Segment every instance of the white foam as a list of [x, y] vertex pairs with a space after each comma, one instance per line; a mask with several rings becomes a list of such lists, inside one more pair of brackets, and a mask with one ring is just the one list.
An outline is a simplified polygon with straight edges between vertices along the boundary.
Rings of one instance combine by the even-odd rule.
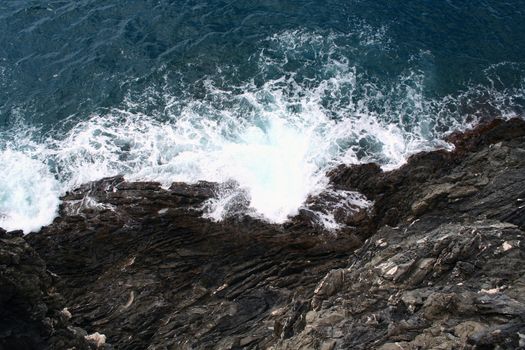
[[42, 226], [49, 223], [56, 215], [59, 202], [58, 184], [46, 165], [40, 161], [32, 158], [24, 153], [7, 149], [9, 150], [0, 151], [0, 163], [2, 167], [0, 174], [0, 226], [8, 231], [20, 229], [26, 233], [39, 230]]
[[285, 120], [278, 118], [269, 118], [266, 130], [253, 126], [247, 127], [239, 137], [238, 141], [224, 143], [220, 149], [214, 152], [213, 157], [205, 168], [214, 170], [215, 174], [214, 178], [222, 180], [235, 179], [244, 188], [248, 190], [250, 199], [250, 206], [265, 217], [273, 222], [282, 223], [291, 215], [296, 214], [299, 207], [305, 200], [309, 193], [319, 182], [319, 178], [316, 174], [316, 166], [309, 157], [309, 152], [317, 138], [305, 129], [295, 128], [287, 124]]
[[[396, 86], [384, 88], [374, 85], [337, 51], [337, 35], [322, 35], [300, 31], [280, 33], [268, 39], [269, 52], [262, 52], [253, 60], [266, 81], [262, 86], [251, 82], [231, 89], [215, 87], [212, 78], [203, 80], [206, 97], [175, 96], [165, 91], [147, 91], [143, 97], [146, 102], [152, 93], [166, 102], [166, 110], [162, 116], [140, 113], [141, 100], [130, 99], [128, 106], [99, 115], [94, 115], [78, 123], [64, 134], [55, 133], [37, 142], [38, 132], [30, 130], [25, 134], [15, 130], [10, 137], [18, 142], [9, 142], [7, 136], [0, 140], [0, 160], [3, 167], [0, 171], [0, 226], [6, 229], [22, 229], [29, 232], [51, 222], [56, 214], [59, 195], [83, 183], [122, 173], [129, 181], [140, 180], [159, 181], [166, 187], [176, 180], [191, 183], [202, 180], [226, 183], [218, 198], [206, 204], [207, 216], [217, 221], [240, 210], [275, 223], [281, 223], [296, 214], [308, 196], [321, 193], [327, 186], [326, 172], [334, 166], [343, 163], [379, 162], [386, 170], [401, 166], [408, 156], [419, 151], [450, 146], [439, 140], [447, 131], [467, 126], [464, 116], [454, 114], [448, 106], [457, 104], [459, 98], [472, 99], [470, 93], [437, 101], [424, 98], [422, 73], [409, 72], [399, 78]], [[313, 65], [318, 76], [299, 79], [295, 71], [286, 71], [287, 64], [313, 48], [317, 54]], [[375, 34], [361, 35], [362, 45], [383, 45], [385, 29]], [[368, 206], [366, 199], [345, 193], [341, 198], [341, 205]], [[339, 225], [328, 211], [317, 215], [327, 228], [337, 229]]]

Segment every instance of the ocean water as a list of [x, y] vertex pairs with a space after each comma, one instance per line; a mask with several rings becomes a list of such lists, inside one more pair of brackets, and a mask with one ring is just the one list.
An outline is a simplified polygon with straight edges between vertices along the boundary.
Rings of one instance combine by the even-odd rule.
[[[329, 190], [325, 173], [336, 165], [376, 162], [388, 170], [402, 165], [408, 156], [422, 150], [452, 147], [441, 140], [447, 134], [489, 118], [525, 116], [525, 3], [521, 0], [432, 0], [410, 1], [382, 0], [275, 1], [61, 0], [9, 0], [0, 2], [0, 228], [36, 231], [56, 217], [61, 194], [83, 183], [122, 173], [129, 180], [155, 180], [168, 187], [173, 181], [194, 182], [204, 180], [227, 183], [214, 200], [206, 205], [206, 216], [217, 221], [236, 212], [240, 201], [248, 206], [247, 213], [271, 222], [282, 223], [298, 212], [308, 196]], [[371, 204], [356, 194], [338, 193], [342, 203]], [[338, 228], [324, 212], [328, 228]]]

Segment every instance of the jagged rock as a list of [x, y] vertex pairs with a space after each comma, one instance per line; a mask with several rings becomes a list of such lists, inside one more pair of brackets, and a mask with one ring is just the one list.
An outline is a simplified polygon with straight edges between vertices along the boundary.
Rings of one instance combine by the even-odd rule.
[[[108, 342], [128, 349], [143, 349], [148, 347], [197, 348], [239, 348], [271, 343], [275, 333], [287, 338], [304, 328], [304, 315], [309, 306], [305, 300], [310, 297], [321, 276], [332, 269], [343, 266], [346, 253], [359, 245], [359, 241], [344, 233], [337, 237], [330, 233], [314, 234], [298, 227], [285, 229], [280, 226], [267, 224], [248, 217], [236, 217], [216, 224], [202, 217], [202, 205], [215, 194], [218, 185], [204, 182], [193, 185], [176, 183], [166, 190], [153, 183], [126, 183], [122, 177], [114, 177], [83, 186], [63, 198], [62, 215], [50, 226], [28, 238], [48, 263], [51, 270], [61, 277], [60, 289], [68, 301], [73, 323], [92, 333], [97, 332], [105, 335]], [[272, 320], [272, 311], [292, 303], [296, 305], [291, 315], [287, 314], [277, 323]]]
[[[374, 212], [378, 231], [348, 258], [348, 268], [344, 270], [343, 285], [321, 303], [317, 302], [307, 314], [308, 326], [300, 333], [278, 342], [273, 349], [295, 349], [307, 344], [313, 349], [320, 349], [324, 341], [335, 341], [334, 349], [483, 349], [487, 348], [512, 349], [523, 348], [523, 335], [525, 331], [525, 314], [523, 307], [525, 292], [525, 253], [523, 217], [515, 214], [524, 195], [525, 175], [525, 157], [521, 156], [525, 147], [525, 124], [521, 121], [515, 120], [508, 124], [497, 122], [481, 128], [489, 134], [478, 140], [468, 140], [485, 134], [476, 132], [466, 133], [466, 140], [458, 141], [456, 152], [446, 154], [438, 151], [413, 157], [403, 168], [383, 174], [373, 164], [338, 170], [332, 174], [335, 183], [346, 190], [359, 190], [375, 201]], [[325, 312], [346, 315], [337, 325], [318, 325], [317, 319]], [[441, 167], [436, 169], [436, 160]]]
[[369, 164], [354, 166], [340, 166], [329, 174], [335, 188], [351, 191], [358, 191], [374, 202], [374, 222], [376, 228], [385, 225], [396, 226], [398, 222], [412, 218], [432, 209], [436, 209], [446, 215], [460, 211], [476, 216], [480, 214], [512, 223], [525, 228], [525, 206], [519, 204], [525, 197], [523, 163], [525, 152], [522, 141], [525, 134], [525, 122], [521, 119], [513, 119], [506, 122], [497, 119], [470, 131], [451, 135], [448, 140], [457, 146], [453, 152], [441, 150], [416, 154], [409, 158], [408, 162], [400, 168], [389, 172], [382, 172], [376, 164]]
[[[337, 342], [337, 349], [364, 349], [373, 348], [390, 349], [396, 342], [405, 349], [438, 348], [442, 349], [474, 348], [475, 344], [491, 341], [505, 349], [517, 349], [520, 339], [518, 333], [522, 334], [525, 329], [523, 303], [525, 299], [525, 285], [519, 281], [525, 274], [523, 263], [525, 249], [505, 252], [496, 251], [507, 238], [524, 241], [525, 233], [512, 224], [503, 225], [498, 221], [481, 221], [444, 224], [429, 230], [425, 217], [416, 223], [398, 228], [383, 227], [374, 237], [390, 242], [387, 248], [382, 248], [369, 239], [349, 260], [349, 268], [344, 271], [344, 283], [339, 290], [321, 304], [314, 315], [328, 311], [333, 314], [349, 314], [336, 326], [345, 336]], [[326, 340], [333, 339], [328, 328], [323, 332], [321, 324], [314, 335], [305, 331], [280, 343], [275, 349], [291, 348], [306, 341], [302, 338], [315, 337]], [[488, 338], [488, 329], [504, 329], [512, 324], [517, 332], [505, 332], [507, 338], [493, 336]], [[403, 264], [403, 256], [408, 261], [423, 261], [423, 264], [413, 263], [397, 279], [393, 277]], [[462, 275], [456, 274], [457, 266], [469, 263], [477, 267]], [[421, 267], [432, 268], [424, 274], [424, 278], [411, 278]], [[309, 312], [307, 316], [310, 323], [315, 323], [318, 316], [313, 317]]]
[[69, 329], [68, 318], [60, 310], [65, 300], [55, 291], [56, 276], [47, 271], [45, 263], [18, 232], [7, 233], [0, 229], [0, 349], [15, 349], [20, 350], [29, 349], [90, 349], [88, 343]]
[[[525, 121], [517, 119], [508, 121], [494, 121], [462, 134], [452, 134], [448, 140], [456, 145], [454, 152], [442, 150], [413, 155], [402, 168], [385, 173], [376, 165], [342, 166], [331, 172], [331, 190], [309, 199], [306, 208], [286, 225], [271, 225], [243, 215], [234, 215], [219, 223], [202, 218], [207, 201], [235, 184], [198, 183], [191, 185], [176, 182], [167, 190], [152, 182], [129, 183], [119, 176], [84, 185], [64, 196], [59, 215], [53, 224], [23, 238], [10, 236], [15, 248], [0, 250], [1, 276], [27, 276], [27, 282], [14, 289], [0, 285], [0, 294], [27, 303], [30, 316], [17, 317], [22, 326], [4, 326], [5, 332], [18, 333], [33, 344], [50, 344], [44, 316], [49, 314], [64, 325], [55, 333], [63, 342], [53, 348], [65, 350], [67, 341], [92, 340], [89, 346], [109, 347], [101, 338], [121, 349], [384, 349], [519, 349], [525, 347], [525, 189]], [[324, 232], [316, 224], [315, 214], [334, 206], [338, 195], [354, 193], [361, 192], [371, 204], [364, 211], [350, 204], [333, 217], [345, 227], [335, 234]], [[44, 297], [54, 287], [66, 302], [49, 302]]]
[[319, 284], [314, 291], [314, 295], [312, 299], [312, 306], [314, 309], [318, 307], [323, 300], [330, 296], [334, 294], [343, 286], [344, 280], [344, 273], [343, 269], [337, 269], [329, 272], [322, 280]]

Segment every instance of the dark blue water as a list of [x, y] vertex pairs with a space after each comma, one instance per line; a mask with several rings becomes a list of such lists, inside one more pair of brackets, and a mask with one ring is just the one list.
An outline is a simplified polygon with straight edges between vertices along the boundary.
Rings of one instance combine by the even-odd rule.
[[[50, 221], [56, 213], [59, 194], [83, 182], [120, 173], [130, 178], [162, 181], [238, 181], [255, 214], [279, 223], [294, 213], [308, 195], [326, 187], [325, 171], [336, 164], [375, 161], [390, 169], [402, 163], [407, 155], [427, 148], [448, 147], [439, 140], [447, 133], [487, 118], [523, 116], [525, 105], [525, 3], [521, 1], [375, 1], [127, 1], [117, 0], [49, 1], [9, 0], [0, 2], [0, 188], [0, 226], [33, 230]], [[228, 211], [228, 198], [211, 205], [211, 217], [219, 219]]]

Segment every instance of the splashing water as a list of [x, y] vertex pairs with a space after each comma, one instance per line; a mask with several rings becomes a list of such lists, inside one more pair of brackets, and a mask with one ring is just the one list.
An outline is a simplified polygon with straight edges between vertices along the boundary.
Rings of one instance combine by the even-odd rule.
[[39, 230], [42, 225], [49, 223], [56, 215], [59, 202], [58, 195], [58, 184], [45, 165], [21, 152], [11, 150], [7, 150], [0, 153], [0, 163], [5, 168], [0, 173], [0, 204], [0, 226], [7, 230], [16, 230], [20, 229], [26, 232]]
[[[246, 200], [251, 214], [274, 223], [282, 223], [298, 212], [308, 196], [325, 190], [328, 184], [325, 173], [334, 166], [343, 163], [377, 162], [387, 169], [399, 167], [409, 155], [419, 151], [449, 146], [440, 139], [451, 130], [467, 128], [479, 119], [474, 112], [460, 110], [466, 100], [471, 107], [478, 100], [480, 106], [489, 106], [503, 116], [514, 116], [518, 99], [523, 95], [523, 88], [501, 92], [487, 87], [472, 86], [462, 94], [438, 99], [426, 97], [424, 91], [425, 74], [419, 71], [407, 71], [390, 83], [382, 85], [360, 70], [359, 63], [351, 62], [339, 49], [340, 34], [321, 35], [304, 31], [286, 31], [266, 39], [267, 49], [252, 58], [263, 83], [252, 80], [239, 85], [217, 82], [224, 78], [207, 77], [201, 81], [204, 92], [200, 98], [170, 94], [169, 88], [145, 92], [140, 96], [129, 96], [127, 105], [78, 121], [70, 129], [41, 135], [35, 130], [22, 127], [4, 132], [0, 146], [0, 161], [4, 168], [0, 172], [0, 228], [34, 231], [51, 222], [57, 213], [60, 195], [83, 183], [122, 173], [129, 181], [141, 180], [160, 181], [165, 187], [176, 181], [195, 182], [201, 180], [220, 182], [236, 181], [238, 188], [209, 203], [207, 217], [218, 221], [230, 214], [231, 201]], [[354, 51], [379, 46], [387, 51], [389, 43], [382, 30], [368, 35], [357, 35], [358, 44]], [[142, 105], [161, 99], [165, 109], [157, 114], [141, 110]], [[334, 223], [323, 213], [327, 227], [335, 228]], [[316, 57], [304, 61], [313, 51]], [[367, 204], [364, 198], [355, 201]]]

